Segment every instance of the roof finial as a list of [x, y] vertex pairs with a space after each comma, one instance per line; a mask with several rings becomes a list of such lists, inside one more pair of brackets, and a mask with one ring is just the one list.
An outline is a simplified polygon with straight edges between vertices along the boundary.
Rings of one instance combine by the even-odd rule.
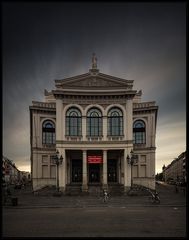
[[95, 55], [95, 53], [93, 53], [92, 60], [92, 69], [97, 69], [97, 59]]

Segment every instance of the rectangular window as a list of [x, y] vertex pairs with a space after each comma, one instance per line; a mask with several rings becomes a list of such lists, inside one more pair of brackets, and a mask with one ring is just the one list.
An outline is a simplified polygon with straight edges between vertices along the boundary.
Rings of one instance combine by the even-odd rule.
[[140, 177], [146, 177], [146, 165], [140, 165]]
[[52, 165], [50, 167], [50, 177], [52, 178], [56, 178], [56, 166]]
[[55, 158], [54, 160], [55, 156], [56, 155], [51, 155], [50, 158], [50, 163], [51, 165], [55, 164]]
[[141, 163], [146, 163], [146, 155], [141, 155], [140, 160]]
[[44, 163], [48, 164], [48, 155], [42, 155], [42, 163]]
[[138, 177], [138, 166], [137, 165], [133, 165], [132, 167], [132, 171], [133, 177]]
[[48, 165], [42, 165], [42, 178], [48, 178], [49, 177], [48, 170]]

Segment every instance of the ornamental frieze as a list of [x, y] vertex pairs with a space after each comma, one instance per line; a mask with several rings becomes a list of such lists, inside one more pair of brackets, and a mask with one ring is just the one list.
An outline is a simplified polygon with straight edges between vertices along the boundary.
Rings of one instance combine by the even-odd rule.
[[95, 77], [91, 77], [89, 78], [80, 80], [80, 81], [73, 82], [69, 84], [69, 83], [63, 85], [65, 89], [67, 87], [73, 87], [71, 88], [76, 87], [125, 87], [129, 89], [130, 87], [131, 86], [126, 86], [126, 85], [115, 82], [116, 81], [104, 80], [103, 78]]

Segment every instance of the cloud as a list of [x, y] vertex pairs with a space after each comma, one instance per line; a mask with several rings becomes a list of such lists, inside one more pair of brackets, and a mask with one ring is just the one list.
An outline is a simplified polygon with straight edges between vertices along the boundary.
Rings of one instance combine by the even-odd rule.
[[80, 3], [20, 3], [3, 3], [3, 111], [3, 148], [4, 154], [19, 162], [20, 166], [29, 163], [30, 150], [29, 139], [29, 106], [33, 100], [44, 101], [43, 93], [44, 89], [50, 90], [55, 88], [54, 79], [61, 79], [87, 72], [91, 66], [91, 57], [93, 52], [97, 53], [99, 71], [113, 76], [134, 80], [134, 89], [143, 91], [142, 101], [155, 101], [159, 107], [157, 125], [157, 169], [165, 162], [171, 161], [175, 157], [185, 148], [186, 110], [186, 20], [185, 3], [101, 3], [101, 6], [97, 3], [84, 4]]

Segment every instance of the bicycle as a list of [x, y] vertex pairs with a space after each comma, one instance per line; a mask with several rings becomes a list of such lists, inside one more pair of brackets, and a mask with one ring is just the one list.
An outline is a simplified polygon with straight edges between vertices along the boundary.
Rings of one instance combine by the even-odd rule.
[[107, 202], [109, 200], [109, 196], [110, 196], [108, 192], [106, 192], [108, 191], [104, 189], [103, 192], [103, 202]]
[[154, 194], [151, 190], [148, 190], [148, 191], [151, 195], [149, 198], [150, 201], [151, 199], [152, 203], [156, 203], [160, 204], [160, 199], [158, 194], [156, 190], [155, 190]]

